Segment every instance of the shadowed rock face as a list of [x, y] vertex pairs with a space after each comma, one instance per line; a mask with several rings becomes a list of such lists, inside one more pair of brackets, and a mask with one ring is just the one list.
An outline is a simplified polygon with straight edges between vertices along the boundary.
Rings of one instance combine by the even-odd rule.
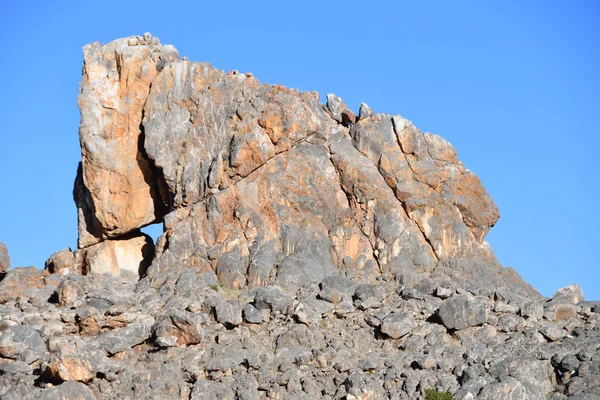
[[358, 120], [338, 96], [329, 95], [327, 107], [319, 104], [317, 93], [302, 93], [276, 85], [264, 85], [251, 75], [216, 70], [208, 64], [179, 60], [173, 46], [161, 46], [156, 38], [120, 39], [105, 45], [94, 44], [85, 47], [84, 75], [80, 91], [82, 163], [74, 192], [80, 215], [79, 248], [134, 233], [149, 223], [162, 219], [166, 225], [148, 274], [152, 279], [176, 266], [216, 272], [221, 283], [230, 289], [275, 284], [285, 287], [299, 287], [337, 273], [370, 281], [382, 275], [392, 277], [407, 272], [438, 270], [442, 276], [462, 280], [463, 286], [510, 287], [523, 294], [536, 294], [521, 278], [500, 266], [483, 238], [499, 217], [498, 210], [477, 177], [460, 163], [451, 144], [436, 135], [421, 132], [403, 117], [374, 113], [363, 104]]

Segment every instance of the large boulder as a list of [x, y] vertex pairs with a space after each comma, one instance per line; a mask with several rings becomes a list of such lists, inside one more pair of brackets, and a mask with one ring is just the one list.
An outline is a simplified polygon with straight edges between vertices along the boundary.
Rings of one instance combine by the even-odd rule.
[[142, 122], [144, 105], [152, 82], [164, 65], [178, 57], [176, 49], [170, 45], [162, 46], [156, 37], [145, 36], [119, 39], [104, 45], [97, 42], [84, 47], [83, 76], [78, 100], [81, 114], [80, 136], [82, 159], [74, 190], [79, 219], [79, 247], [83, 248], [107, 238], [114, 238], [160, 219], [164, 210], [156, 185], [155, 170], [144, 153], [144, 139]]

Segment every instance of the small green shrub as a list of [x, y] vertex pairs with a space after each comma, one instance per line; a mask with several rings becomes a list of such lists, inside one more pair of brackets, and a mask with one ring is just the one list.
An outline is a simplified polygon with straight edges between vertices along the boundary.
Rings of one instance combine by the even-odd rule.
[[210, 288], [215, 291], [219, 291], [219, 288], [222, 286], [219, 284], [212, 284], [214, 285], [210, 285]]
[[426, 394], [425, 400], [454, 400], [453, 396], [450, 393], [446, 392], [438, 392], [437, 390], [433, 389], [426, 389], [425, 392], [425, 396]]

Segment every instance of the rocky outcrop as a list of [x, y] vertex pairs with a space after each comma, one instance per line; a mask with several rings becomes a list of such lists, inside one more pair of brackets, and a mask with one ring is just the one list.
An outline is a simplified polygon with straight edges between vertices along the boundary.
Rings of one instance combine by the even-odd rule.
[[[357, 116], [337, 95], [327, 95], [327, 105], [318, 104], [319, 95], [260, 83], [252, 74], [226, 73], [205, 64], [178, 59], [176, 50], [148, 34], [84, 47], [84, 74], [80, 90], [82, 158], [73, 191], [79, 215], [78, 250], [64, 249], [52, 254], [41, 272], [32, 267], [12, 269], [0, 277], [0, 399], [74, 398], [273, 399], [425, 399], [430, 390], [450, 393], [454, 399], [596, 399], [600, 397], [600, 303], [586, 301], [577, 284], [560, 289], [551, 299], [544, 299], [513, 270], [499, 265], [484, 237], [500, 215], [478, 178], [458, 160], [454, 147], [439, 136], [421, 132], [403, 117], [375, 113], [363, 102]], [[156, 244], [139, 229], [152, 222], [162, 222], [164, 229]]]
[[302, 93], [276, 85], [263, 85], [253, 75], [215, 70], [209, 64], [179, 60], [173, 46], [163, 46], [148, 34], [142, 38], [119, 39], [106, 45], [95, 44], [85, 47], [84, 76], [80, 90], [82, 160], [74, 192], [80, 215], [79, 246], [82, 250], [100, 241], [120, 239], [124, 235], [134, 235], [146, 224], [162, 220], [166, 231], [159, 240], [148, 275], [154, 279], [170, 268], [188, 267], [216, 273], [221, 284], [232, 289], [274, 284], [291, 288], [319, 282], [328, 275], [341, 274], [366, 281], [418, 271], [437, 271], [440, 278], [462, 281], [462, 287], [510, 288], [523, 295], [538, 295], [512, 271], [500, 267], [484, 238], [500, 214], [478, 178], [461, 164], [452, 145], [437, 135], [421, 132], [404, 117], [374, 113], [363, 103], [358, 119], [338, 96], [329, 95], [326, 107], [319, 104], [317, 93]]

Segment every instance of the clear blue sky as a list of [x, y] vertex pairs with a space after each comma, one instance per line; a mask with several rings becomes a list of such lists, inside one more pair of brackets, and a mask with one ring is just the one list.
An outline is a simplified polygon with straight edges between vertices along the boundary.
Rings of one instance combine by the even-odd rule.
[[9, 248], [14, 265], [42, 267], [46, 258], [57, 249], [76, 246], [77, 225], [72, 187], [79, 158], [77, 94], [82, 62], [82, 45], [150, 31], [193, 61], [208, 61], [218, 68], [253, 72], [258, 80], [321, 93], [337, 93], [356, 112], [362, 100], [376, 111], [403, 115], [423, 130], [439, 134], [454, 144], [462, 161], [479, 176], [501, 210], [501, 220], [487, 237], [503, 265], [512, 266], [546, 297], [562, 286], [579, 282], [587, 299], [600, 299], [600, 233], [600, 191], [600, 2], [595, 0], [543, 1], [301, 1], [297, 2], [197, 1], [5, 1], [0, 2], [1, 87], [0, 110], [0, 238]]

